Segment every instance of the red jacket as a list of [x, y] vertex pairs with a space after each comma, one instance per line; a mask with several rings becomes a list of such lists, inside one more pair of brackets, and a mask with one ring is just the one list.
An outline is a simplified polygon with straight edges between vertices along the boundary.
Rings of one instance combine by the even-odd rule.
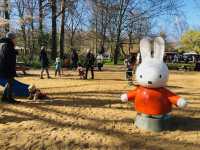
[[134, 101], [135, 104], [134, 104], [136, 111], [142, 113], [150, 115], [159, 115], [166, 114], [170, 112], [172, 108], [172, 104], [177, 105], [177, 101], [181, 98], [165, 88], [147, 88], [140, 86], [135, 89], [135, 90], [128, 92], [128, 101]]

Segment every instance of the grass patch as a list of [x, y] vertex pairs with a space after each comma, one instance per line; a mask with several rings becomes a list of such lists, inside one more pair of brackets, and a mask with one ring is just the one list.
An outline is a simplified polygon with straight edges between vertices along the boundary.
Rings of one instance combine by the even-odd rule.
[[[104, 64], [107, 65], [114, 65], [114, 61], [110, 60], [112, 59], [106, 59], [108, 60], [104, 60]], [[124, 60], [119, 60], [117, 65], [123, 65], [124, 64]]]
[[183, 67], [184, 67], [190, 70], [194, 70], [195, 66], [195, 64], [191, 63], [186, 64], [184, 63], [169, 63], [167, 64], [170, 71], [171, 70], [177, 70]]

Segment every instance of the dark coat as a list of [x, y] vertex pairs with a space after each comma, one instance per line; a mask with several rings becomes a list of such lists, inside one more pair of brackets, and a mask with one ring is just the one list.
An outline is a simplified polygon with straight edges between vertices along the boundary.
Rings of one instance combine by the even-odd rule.
[[78, 56], [77, 52], [75, 51], [73, 51], [71, 57], [71, 59], [73, 63], [77, 63], [79, 59]]
[[2, 38], [1, 40], [0, 38], [0, 77], [6, 78], [7, 79], [14, 78], [16, 75], [16, 55], [18, 54], [14, 47], [14, 45], [10, 39], [6, 38]]
[[200, 62], [197, 62], [195, 66], [195, 70], [194, 68], [195, 71], [200, 71]]
[[45, 68], [48, 67], [49, 63], [48, 57], [46, 51], [45, 50], [41, 50], [40, 55], [41, 67]]
[[85, 62], [85, 66], [88, 67], [93, 67], [95, 62], [95, 58], [93, 54], [91, 53], [87, 53]]

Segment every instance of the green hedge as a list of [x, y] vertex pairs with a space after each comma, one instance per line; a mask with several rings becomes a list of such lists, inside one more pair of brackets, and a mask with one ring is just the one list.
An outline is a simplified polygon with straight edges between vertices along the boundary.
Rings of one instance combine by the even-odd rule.
[[177, 70], [183, 67], [185, 67], [191, 70], [194, 70], [195, 66], [195, 64], [191, 63], [186, 64], [184, 63], [169, 63], [167, 64], [169, 69], [172, 70]]
[[[115, 63], [110, 59], [106, 59], [108, 60], [104, 60], [104, 64], [107, 65], [113, 65]], [[118, 60], [118, 65], [123, 65], [124, 64], [124, 60]]]

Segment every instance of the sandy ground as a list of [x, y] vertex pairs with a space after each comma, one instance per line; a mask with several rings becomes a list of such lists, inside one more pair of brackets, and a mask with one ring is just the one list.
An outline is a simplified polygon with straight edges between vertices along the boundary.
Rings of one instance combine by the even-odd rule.
[[35, 102], [29, 101], [22, 99], [23, 103], [19, 105], [0, 104], [0, 150], [47, 150], [90, 149], [115, 149], [124, 150], [128, 149], [143, 150], [155, 150], [159, 149], [174, 150], [182, 149], [187, 150], [200, 150], [200, 74], [191, 72], [171, 72], [169, 84], [169, 88], [190, 101], [187, 109], [182, 110], [175, 108], [172, 113], [174, 117], [174, 126], [172, 130], [158, 133], [152, 133], [139, 130], [133, 124], [136, 113], [133, 108], [131, 103], [121, 103], [119, 99], [121, 93], [134, 88], [127, 85], [127, 83], [124, 79], [124, 73], [121, 66], [111, 68], [107, 66], [106, 71], [100, 73], [96, 73], [95, 80], [79, 80], [76, 72], [69, 71], [65, 72], [65, 76], [61, 79], [49, 79], [39, 80], [38, 71], [31, 71], [31, 75], [24, 77], [18, 77], [18, 80], [27, 83], [34, 83], [50, 96], [52, 100], [46, 100]]

